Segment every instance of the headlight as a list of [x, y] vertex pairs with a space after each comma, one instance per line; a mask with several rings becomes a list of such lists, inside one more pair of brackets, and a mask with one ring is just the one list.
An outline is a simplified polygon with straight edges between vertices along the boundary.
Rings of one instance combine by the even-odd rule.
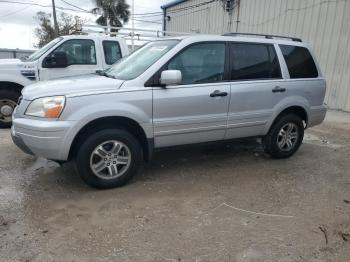
[[26, 111], [25, 114], [31, 116], [46, 118], [58, 118], [60, 115], [64, 107], [65, 103], [65, 97], [63, 96], [55, 96], [53, 97], [47, 97], [35, 99], [35, 100], [31, 102]]

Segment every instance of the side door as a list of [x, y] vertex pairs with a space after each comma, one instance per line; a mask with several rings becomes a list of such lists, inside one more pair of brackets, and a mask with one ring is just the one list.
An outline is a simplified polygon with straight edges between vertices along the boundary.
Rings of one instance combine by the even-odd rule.
[[276, 46], [270, 44], [231, 42], [230, 47], [230, 68], [231, 90], [231, 97], [228, 116], [228, 129], [226, 135], [226, 139], [263, 135], [266, 130], [267, 123], [270, 121], [273, 115], [275, 106], [288, 95], [288, 92], [285, 81], [282, 77], [280, 62], [281, 55], [276, 52]]
[[224, 139], [227, 123], [227, 113], [230, 96], [230, 84], [227, 80], [228, 74], [225, 58], [228, 53], [228, 48], [226, 42], [202, 42], [187, 46], [172, 58], [161, 70], [180, 70], [182, 74], [182, 84], [178, 85], [171, 85], [164, 87], [153, 87], [153, 121], [155, 141], [155, 147], [161, 147], [219, 140]]
[[45, 66], [44, 59], [42, 59], [39, 65], [39, 76], [40, 80], [46, 80], [63, 77], [93, 73], [97, 70], [102, 68], [96, 57], [96, 48], [95, 41], [90, 39], [69, 39], [64, 42], [54, 50], [46, 56], [50, 58], [55, 56], [55, 52], [64, 52], [67, 57], [67, 66], [63, 68], [49, 68]]
[[102, 43], [103, 52], [104, 62], [104, 66], [103, 64], [104, 69], [111, 67], [111, 65], [118, 61], [118, 60], [122, 58], [122, 53], [120, 45], [118, 41], [108, 40], [103, 40]]

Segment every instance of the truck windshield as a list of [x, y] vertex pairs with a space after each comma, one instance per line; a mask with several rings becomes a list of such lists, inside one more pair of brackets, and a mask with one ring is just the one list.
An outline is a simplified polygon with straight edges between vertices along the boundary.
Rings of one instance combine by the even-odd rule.
[[61, 37], [59, 37], [51, 41], [35, 52], [29, 56], [26, 60], [27, 61], [34, 61], [41, 57], [44, 53], [50, 49], [64, 38]]
[[129, 55], [123, 58], [116, 63], [109, 69], [106, 72], [114, 77], [118, 79], [125, 80], [129, 80], [133, 79], [137, 77], [147, 70], [151, 65], [157, 61], [166, 53], [174, 47], [180, 40], [160, 40], [158, 41], [150, 42], [146, 44], [142, 47], [135, 51]]

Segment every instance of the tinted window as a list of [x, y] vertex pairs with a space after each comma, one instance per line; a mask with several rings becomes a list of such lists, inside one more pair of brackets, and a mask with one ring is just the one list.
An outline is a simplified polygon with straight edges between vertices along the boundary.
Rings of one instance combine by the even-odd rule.
[[279, 64], [277, 56], [274, 47], [271, 45], [258, 44], [240, 43], [233, 43], [231, 46], [231, 60], [232, 64], [231, 77], [232, 80], [251, 80], [262, 79], [281, 78], [281, 73]]
[[316, 66], [312, 57], [310, 53], [307, 48], [294, 46], [284, 45], [280, 45], [280, 47], [288, 68], [290, 76], [290, 78], [311, 78], [318, 77], [318, 72]]
[[121, 58], [121, 53], [119, 43], [115, 41], [103, 41], [103, 47], [105, 59], [106, 64], [110, 65], [113, 64]]
[[63, 52], [65, 52], [67, 56], [68, 65], [81, 64], [96, 64], [96, 57], [95, 46], [94, 41], [90, 40], [79, 39], [76, 39], [72, 40], [68, 40], [58, 47], [51, 55], [58, 51]]
[[189, 47], [176, 56], [169, 62], [168, 67], [169, 70], [180, 70], [182, 74], [183, 84], [189, 84], [204, 83], [215, 82], [223, 80], [224, 75], [225, 53], [225, 43], [203, 43], [201, 44], [197, 44]]

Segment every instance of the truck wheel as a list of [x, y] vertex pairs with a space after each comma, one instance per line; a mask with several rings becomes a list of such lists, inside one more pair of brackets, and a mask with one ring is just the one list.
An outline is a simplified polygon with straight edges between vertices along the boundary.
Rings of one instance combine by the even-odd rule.
[[265, 151], [269, 155], [274, 158], [287, 158], [293, 155], [297, 151], [301, 144], [304, 136], [304, 127], [303, 122], [301, 118], [293, 114], [289, 114], [282, 116], [274, 123], [269, 132], [263, 139], [263, 144]]
[[80, 145], [76, 157], [76, 161], [78, 172], [84, 181], [90, 186], [102, 189], [112, 188], [124, 185], [137, 173], [142, 159], [141, 147], [138, 141], [128, 132], [120, 129], [107, 129], [98, 131], [87, 137]]
[[12, 123], [12, 114], [17, 104], [18, 98], [19, 100], [20, 95], [18, 92], [11, 90], [0, 90], [0, 128], [7, 128], [11, 127]]

